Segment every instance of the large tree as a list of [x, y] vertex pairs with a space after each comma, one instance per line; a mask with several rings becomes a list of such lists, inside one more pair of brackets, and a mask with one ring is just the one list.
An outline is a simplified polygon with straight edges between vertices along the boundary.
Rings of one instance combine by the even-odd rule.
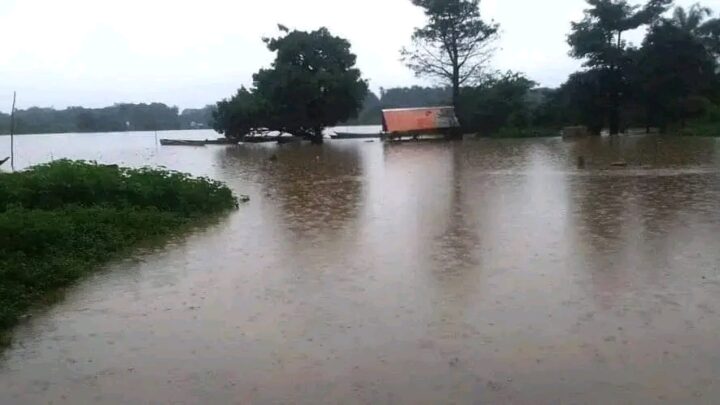
[[605, 118], [611, 134], [617, 134], [620, 129], [620, 110], [626, 91], [628, 70], [633, 66], [629, 54], [629, 45], [623, 37], [625, 32], [653, 23], [669, 8], [672, 0], [650, 0], [643, 6], [631, 5], [625, 0], [586, 0], [590, 7], [586, 9], [583, 21], [572, 23], [572, 31], [568, 38], [568, 42], [572, 49], [571, 56], [585, 60], [584, 66], [595, 71], [606, 100]]
[[412, 0], [413, 4], [422, 8], [428, 20], [426, 25], [414, 31], [411, 48], [403, 48], [401, 54], [406, 65], [419, 76], [427, 76], [441, 79], [447, 85], [452, 88], [452, 98], [455, 108], [459, 106], [461, 86], [473, 80], [482, 78], [493, 53], [493, 42], [497, 39], [499, 26], [494, 23], [486, 23], [481, 17], [478, 0]]
[[708, 105], [718, 86], [717, 64], [713, 53], [715, 47], [711, 38], [706, 35], [703, 29], [707, 23], [713, 24], [715, 20], [704, 21], [710, 15], [710, 11], [696, 5], [687, 10], [680, 7], [675, 10], [672, 18], [662, 19], [652, 26], [638, 53], [635, 79], [637, 91], [645, 108], [646, 114], [647, 126], [655, 125], [663, 129], [678, 122], [683, 127], [686, 120], [704, 112], [704, 107]]
[[324, 128], [354, 118], [362, 107], [368, 88], [367, 82], [361, 78], [361, 72], [355, 67], [356, 57], [350, 50], [350, 44], [347, 40], [334, 36], [325, 28], [310, 32], [292, 30], [280, 26], [282, 36], [264, 40], [269, 50], [277, 53], [271, 68], [261, 70], [253, 76], [253, 87], [249, 90], [243, 88], [231, 99], [218, 102], [214, 128], [229, 137], [240, 137], [254, 130], [274, 130], [305, 137], [317, 143], [322, 142]]
[[695, 4], [688, 8], [678, 7], [673, 12], [672, 18], [665, 20], [666, 22], [691, 35], [698, 39], [716, 59], [720, 56], [720, 19], [716, 18], [712, 18], [712, 10], [699, 4]]

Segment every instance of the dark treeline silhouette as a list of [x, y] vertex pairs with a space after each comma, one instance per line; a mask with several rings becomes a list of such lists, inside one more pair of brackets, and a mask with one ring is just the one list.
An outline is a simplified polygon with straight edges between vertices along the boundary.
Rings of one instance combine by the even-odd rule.
[[[559, 90], [535, 87], [537, 85], [522, 74], [511, 72], [492, 76], [475, 86], [461, 88], [459, 104], [457, 112], [466, 130], [486, 136], [535, 136], [547, 133], [560, 126], [554, 110], [550, 111]], [[413, 87], [381, 89], [379, 97], [372, 93], [367, 96], [364, 106], [357, 118], [347, 123], [358, 125], [379, 125], [381, 121], [381, 110], [389, 108], [407, 108], [452, 105], [453, 93], [451, 87]]]
[[[633, 6], [622, 0], [589, 0], [583, 21], [572, 23], [568, 38], [572, 56], [583, 61], [583, 70], [571, 74], [567, 81], [557, 89], [537, 88], [535, 83], [519, 73], [488, 74], [468, 85], [460, 86], [458, 97], [453, 97], [453, 88], [427, 88], [417, 87], [382, 90], [380, 97], [369, 95], [355, 124], [379, 124], [381, 108], [434, 106], [440, 104], [455, 105], [458, 116], [466, 131], [486, 136], [532, 136], [557, 134], [562, 127], [581, 125], [596, 135], [605, 129], [612, 134], [631, 128], [657, 129], [662, 132], [689, 135], [720, 135], [720, 19], [714, 18], [711, 10], [700, 5], [672, 9], [670, 0], [650, 0], [645, 5]], [[645, 29], [645, 38], [635, 46], [624, 39], [623, 34], [634, 29]], [[443, 3], [478, 3], [474, 0], [451, 0]]]
[[[412, 44], [400, 52], [404, 63], [419, 76], [431, 78], [441, 83], [439, 87], [382, 88], [378, 95], [367, 91], [367, 83], [356, 66], [356, 59], [347, 40], [334, 36], [326, 29], [304, 32], [280, 26], [281, 36], [265, 39], [268, 50], [276, 54], [274, 62], [254, 75], [252, 87], [238, 89], [235, 95], [203, 109], [179, 111], [164, 104], [121, 104], [99, 109], [73, 107], [63, 110], [33, 108], [17, 112], [16, 133], [83, 132], [178, 129], [212, 127], [229, 137], [241, 137], [256, 130], [275, 130], [322, 141], [322, 128], [339, 124], [381, 124], [381, 109], [453, 105], [465, 132], [488, 136], [524, 136], [557, 135], [564, 126], [585, 126], [591, 134], [600, 134], [604, 129], [613, 135], [630, 128], [657, 129], [661, 132], [692, 135], [720, 135], [720, 18], [715, 18], [711, 10], [700, 5], [672, 8], [672, 0], [645, 0], [644, 4], [632, 5], [626, 0], [586, 0], [587, 6], [581, 21], [570, 22], [567, 40], [571, 56], [582, 61], [583, 69], [571, 74], [565, 83], [555, 89], [541, 88], [524, 74], [515, 72], [492, 72], [490, 61], [501, 27], [483, 20], [479, 9], [479, 0], [411, 0], [426, 16], [426, 24], [416, 29], [411, 39]], [[9, 132], [9, 115], [0, 114], [0, 134]], [[627, 41], [627, 32], [644, 32], [642, 40], [636, 44]]]
[[[212, 105], [201, 109], [186, 109], [180, 113], [177, 107], [171, 107], [161, 103], [149, 104], [118, 104], [108, 107], [95, 109], [79, 107], [71, 107], [61, 110], [34, 107], [24, 110], [16, 110], [15, 133], [24, 134], [83, 132], [149, 131], [156, 130], [169, 130], [203, 128], [209, 128], [212, 116]], [[9, 134], [10, 118], [9, 114], [0, 113], [0, 134]]]

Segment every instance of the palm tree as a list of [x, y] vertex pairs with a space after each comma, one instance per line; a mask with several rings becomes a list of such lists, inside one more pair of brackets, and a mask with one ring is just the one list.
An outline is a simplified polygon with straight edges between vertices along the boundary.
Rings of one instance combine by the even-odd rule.
[[712, 16], [712, 10], [699, 4], [694, 4], [688, 9], [680, 7], [675, 8], [672, 18], [665, 21], [689, 33], [698, 38], [713, 55], [720, 58], [720, 19], [716, 18], [706, 19]]
[[688, 9], [681, 7], [675, 8], [673, 15], [670, 21], [674, 25], [688, 32], [695, 34], [697, 34], [702, 26], [706, 17], [710, 17], [712, 13], [711, 9], [704, 7], [699, 4], [694, 4]]

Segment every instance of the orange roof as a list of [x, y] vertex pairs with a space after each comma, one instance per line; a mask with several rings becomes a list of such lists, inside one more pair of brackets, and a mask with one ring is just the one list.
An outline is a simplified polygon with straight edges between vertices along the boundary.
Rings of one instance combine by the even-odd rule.
[[383, 117], [383, 130], [387, 133], [394, 133], [427, 131], [443, 129], [455, 128], [459, 126], [453, 107], [430, 107], [426, 108], [387, 109], [382, 111]]

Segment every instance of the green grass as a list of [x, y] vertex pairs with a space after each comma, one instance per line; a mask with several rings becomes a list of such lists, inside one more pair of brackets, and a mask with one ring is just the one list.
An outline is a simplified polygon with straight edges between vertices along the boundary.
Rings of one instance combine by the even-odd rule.
[[129, 169], [76, 161], [63, 160], [11, 174], [0, 174], [0, 335], [4, 335], [32, 307], [46, 302], [65, 287], [98, 268], [109, 260], [145, 242], [169, 236], [206, 218], [237, 207], [237, 201], [230, 190], [221, 183], [205, 178], [193, 178], [183, 173], [150, 169]]

